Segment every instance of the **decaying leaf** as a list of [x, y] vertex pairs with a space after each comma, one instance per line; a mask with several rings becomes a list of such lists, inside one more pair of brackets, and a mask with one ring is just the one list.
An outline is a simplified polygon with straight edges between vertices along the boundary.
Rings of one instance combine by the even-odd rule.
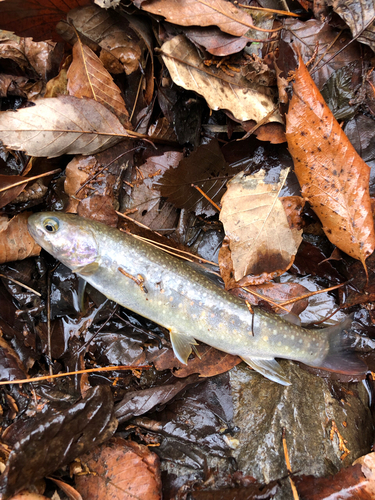
[[62, 19], [69, 10], [91, 3], [91, 0], [49, 0], [48, 2], [41, 0], [2, 0], [0, 3], [0, 15], [2, 28], [14, 32], [20, 36], [31, 37], [35, 40], [46, 40], [51, 39], [59, 41], [60, 39], [57, 35], [55, 29], [56, 24]]
[[0, 114], [0, 140], [9, 148], [25, 151], [29, 156], [55, 157], [64, 154], [92, 154], [105, 149], [118, 142], [128, 135], [126, 131], [117, 118], [101, 104], [91, 99], [80, 98], [69, 96], [61, 96], [57, 98], [40, 99], [31, 107], [21, 109], [16, 112], [6, 111]]
[[121, 438], [113, 438], [106, 443], [100, 446], [90, 454], [82, 457], [82, 461], [86, 464], [92, 473], [88, 475], [81, 475], [76, 477], [76, 486], [83, 498], [89, 498], [93, 500], [133, 500], [137, 499], [154, 500], [161, 500], [161, 492], [160, 464], [158, 456], [143, 445]]
[[351, 30], [353, 37], [358, 37], [358, 41], [368, 45], [375, 51], [375, 3], [371, 0], [327, 0], [327, 5], [332, 6], [333, 10], [348, 24]]
[[[253, 119], [258, 122], [267, 116], [274, 108], [272, 92], [268, 88], [252, 84], [243, 77], [236, 75], [232, 77], [227, 75], [219, 68], [205, 66], [195, 46], [181, 34], [164, 43], [161, 49], [161, 54], [174, 82], [188, 90], [192, 90], [203, 96], [210, 107], [215, 110], [222, 109], [229, 110], [237, 119], [245, 121]], [[276, 112], [267, 121], [281, 121], [280, 113]]]
[[375, 236], [369, 192], [369, 181], [370, 169], [357, 153], [324, 101], [301, 58], [299, 66], [294, 75], [293, 95], [287, 116], [287, 126], [286, 133], [289, 149], [294, 161], [296, 174], [302, 189], [302, 193], [322, 222], [324, 231], [330, 241], [340, 249], [364, 263], [366, 258], [372, 253], [375, 247]]
[[16, 260], [22, 260], [28, 257], [39, 255], [41, 248], [30, 235], [27, 229], [27, 220], [30, 213], [24, 212], [8, 220], [8, 216], [1, 216], [0, 221], [0, 263], [9, 262]]
[[120, 119], [121, 123], [127, 128], [132, 128], [128, 120], [129, 116], [119, 88], [114, 82], [109, 72], [104, 68], [103, 64], [93, 51], [79, 39], [73, 47], [73, 61], [67, 73], [69, 94], [79, 98], [86, 97], [94, 100], [102, 104]]
[[280, 182], [273, 184], [264, 182], [265, 171], [263, 170], [249, 176], [242, 172], [234, 177], [228, 184], [228, 189], [222, 199], [222, 208], [219, 219], [223, 222], [225, 232], [230, 241], [235, 280], [237, 281], [249, 274], [256, 275], [289, 269], [293, 261], [299, 245], [302, 240], [301, 231], [294, 229], [290, 229], [285, 211], [278, 195], [286, 179], [289, 169], [280, 172]]
[[67, 22], [62, 22], [58, 23], [56, 30], [65, 40], [74, 45], [77, 40], [76, 29], [81, 35], [82, 41], [93, 49], [99, 46], [102, 48], [100, 58], [107, 70], [114, 74], [122, 73], [124, 70], [128, 76], [140, 67], [143, 52], [137, 36], [128, 25], [127, 20], [111, 11], [105, 10], [96, 5], [89, 5], [85, 7], [74, 9], [67, 14]]
[[[21, 184], [17, 186], [11, 187], [9, 189], [0, 192], [0, 209], [6, 205], [15, 199], [23, 190], [27, 183], [27, 179], [24, 184]], [[8, 186], [12, 186], [13, 184], [23, 180], [23, 176], [5, 175], [0, 175], [0, 188], [3, 189]]]
[[225, 56], [240, 52], [247, 44], [249, 40], [245, 37], [236, 37], [223, 32], [219, 29], [215, 27], [205, 27], [195, 26], [190, 28], [185, 28], [184, 33], [192, 42], [202, 46], [211, 54], [217, 56]]
[[150, 2], [143, 0], [133, 0], [133, 3], [139, 8], [155, 14], [164, 16], [166, 20], [172, 23], [184, 26], [206, 26], [217, 25], [223, 32], [238, 36], [243, 36], [249, 29], [254, 27], [251, 16], [231, 3], [224, 0], [156, 0]]

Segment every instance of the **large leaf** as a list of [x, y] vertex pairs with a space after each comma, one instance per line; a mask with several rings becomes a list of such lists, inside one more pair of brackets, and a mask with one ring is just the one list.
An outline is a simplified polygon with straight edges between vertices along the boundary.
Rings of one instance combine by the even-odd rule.
[[327, 4], [331, 6], [335, 12], [343, 18], [350, 28], [354, 38], [358, 36], [358, 41], [368, 45], [375, 51], [375, 5], [373, 0], [327, 0]]
[[[244, 121], [251, 120], [260, 121], [273, 110], [274, 104], [271, 91], [267, 88], [252, 84], [240, 76], [229, 77], [219, 68], [205, 66], [195, 46], [186, 39], [182, 34], [163, 44], [161, 54], [174, 82], [188, 90], [192, 90], [203, 96], [213, 110], [224, 109], [231, 111], [236, 118]], [[275, 112], [268, 121], [281, 121], [279, 114]]]
[[234, 177], [228, 184], [228, 189], [222, 199], [222, 209], [220, 213], [220, 219], [223, 223], [226, 235], [230, 238], [230, 248], [236, 282], [248, 274], [257, 275], [287, 270], [293, 261], [299, 245], [302, 240], [301, 231], [296, 229], [290, 229], [284, 208], [278, 196], [284, 183], [289, 169], [280, 172], [280, 181], [276, 183], [265, 183], [265, 170], [247, 176], [242, 172]]
[[0, 114], [0, 139], [6, 147], [17, 150], [21, 150], [32, 156], [55, 157], [64, 154], [92, 154], [110, 147], [128, 135], [126, 131], [117, 118], [101, 104], [91, 99], [80, 98], [69, 96], [61, 96], [57, 98], [39, 99], [34, 106], [18, 110], [17, 112], [7, 111]]
[[51, 39], [56, 41], [60, 40], [55, 30], [56, 24], [72, 9], [89, 4], [92, 0], [2, 0], [0, 3], [0, 10], [1, 28], [6, 30], [15, 32], [18, 36], [31, 37], [37, 41]]
[[152, 13], [163, 16], [170, 22], [176, 24], [184, 26], [208, 26], [215, 25], [225, 32], [237, 36], [242, 36], [251, 28], [253, 28], [253, 21], [250, 15], [245, 12], [226, 0], [155, 0], [151, 1], [139, 0], [132, 0], [137, 7]]
[[128, 120], [129, 116], [119, 88], [114, 82], [109, 72], [104, 68], [103, 64], [93, 51], [79, 39], [73, 47], [73, 60], [67, 74], [69, 94], [80, 98], [85, 97], [96, 100], [102, 104], [119, 118], [124, 125], [130, 128]]
[[375, 237], [369, 190], [369, 181], [370, 169], [357, 153], [331, 112], [311, 78], [301, 57], [299, 67], [294, 76], [293, 93], [287, 117], [286, 135], [289, 149], [294, 161], [296, 174], [302, 189], [302, 193], [320, 219], [328, 239], [340, 249], [363, 263], [375, 248]]

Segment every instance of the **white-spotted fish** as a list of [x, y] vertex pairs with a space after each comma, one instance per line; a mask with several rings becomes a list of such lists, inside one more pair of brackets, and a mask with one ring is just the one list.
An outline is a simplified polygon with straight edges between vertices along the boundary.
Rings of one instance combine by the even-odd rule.
[[366, 365], [344, 346], [345, 331], [350, 327], [350, 319], [332, 327], [316, 330], [306, 329], [254, 307], [254, 315], [250, 312], [245, 302], [233, 296], [187, 263], [127, 234], [98, 222], [73, 215], [56, 212], [45, 212], [29, 216], [28, 229], [36, 241], [46, 250], [110, 299], [168, 329], [175, 356], [185, 364], [197, 339], [224, 352], [239, 356], [254, 369], [270, 379], [284, 385], [290, 384], [276, 358], [296, 360], [311, 366], [348, 374], [358, 374], [366, 372]]

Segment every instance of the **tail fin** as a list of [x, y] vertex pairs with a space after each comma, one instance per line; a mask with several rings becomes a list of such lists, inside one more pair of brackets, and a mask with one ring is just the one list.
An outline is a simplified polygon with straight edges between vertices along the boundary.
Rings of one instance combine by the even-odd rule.
[[351, 375], [359, 375], [367, 372], [368, 368], [364, 361], [360, 360], [353, 351], [350, 342], [350, 338], [348, 334], [352, 321], [352, 317], [350, 316], [342, 322], [336, 325], [324, 329], [319, 332], [328, 337], [329, 341], [329, 350], [325, 358], [314, 366], [324, 370]]

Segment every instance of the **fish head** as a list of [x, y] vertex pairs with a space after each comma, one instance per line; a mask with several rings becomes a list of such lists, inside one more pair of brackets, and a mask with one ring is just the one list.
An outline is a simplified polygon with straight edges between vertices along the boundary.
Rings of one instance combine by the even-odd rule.
[[99, 246], [89, 220], [77, 216], [72, 214], [66, 214], [58, 212], [43, 212], [31, 215], [28, 220], [28, 230], [38, 244], [57, 259], [67, 266], [73, 271], [77, 272], [94, 264], [99, 260]]

